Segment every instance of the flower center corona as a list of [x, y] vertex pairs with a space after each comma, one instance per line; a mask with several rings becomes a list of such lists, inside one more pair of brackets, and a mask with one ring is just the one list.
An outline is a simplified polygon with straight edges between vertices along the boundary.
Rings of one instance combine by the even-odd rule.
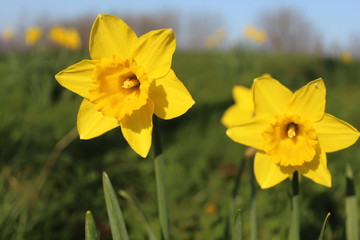
[[265, 141], [264, 150], [276, 164], [283, 166], [300, 166], [307, 162], [311, 162], [316, 154], [316, 147], [318, 143], [315, 130], [312, 126], [311, 122], [296, 115], [279, 115], [275, 117], [275, 121], [262, 133]]
[[287, 134], [289, 138], [297, 137], [296, 136], [296, 132], [298, 129], [298, 128], [297, 124], [296, 124], [292, 122], [290, 122], [287, 126]]
[[129, 89], [134, 87], [138, 87], [140, 85], [140, 81], [136, 78], [136, 75], [134, 75], [134, 76], [130, 78], [125, 80], [122, 87], [126, 89]]
[[127, 115], [131, 115], [134, 111], [139, 109], [147, 103], [148, 97], [148, 92], [150, 84], [148, 80], [147, 76], [142, 67], [137, 65], [134, 59], [121, 60], [115, 56], [112, 58], [105, 58], [100, 60], [96, 65], [93, 75], [93, 86], [89, 91], [90, 95], [89, 99], [94, 105], [97, 110], [106, 116], [116, 118], [120, 121]]

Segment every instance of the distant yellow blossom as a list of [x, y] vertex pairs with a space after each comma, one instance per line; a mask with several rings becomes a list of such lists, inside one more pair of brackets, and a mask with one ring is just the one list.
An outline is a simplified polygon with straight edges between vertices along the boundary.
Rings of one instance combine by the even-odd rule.
[[217, 29], [214, 34], [210, 36], [205, 39], [205, 45], [209, 48], [215, 48], [219, 46], [220, 42], [226, 39], [226, 34], [225, 30], [221, 29]]
[[10, 40], [14, 37], [14, 33], [12, 28], [6, 28], [3, 32], [2, 37], [5, 41], [9, 41]]
[[71, 66], [54, 76], [60, 84], [84, 98], [78, 113], [77, 123], [80, 139], [91, 139], [119, 126], [125, 138], [134, 151], [143, 157], [147, 156], [151, 145], [152, 137], [152, 122], [153, 114], [163, 119], [169, 119], [177, 117], [185, 113], [194, 103], [190, 94], [171, 68], [172, 58], [176, 45], [174, 33], [171, 29], [164, 29], [151, 31], [139, 37], [135, 33], [127, 24], [117, 17], [110, 15], [98, 15], [92, 27], [89, 44], [91, 60], [84, 60]]
[[38, 42], [42, 35], [42, 31], [40, 27], [38, 27], [34, 26], [36, 27], [31, 27], [26, 30], [25, 35], [25, 43], [30, 46], [33, 45]]
[[352, 54], [349, 52], [342, 52], [340, 56], [340, 61], [345, 64], [347, 64], [351, 62], [352, 60]]
[[324, 112], [326, 100], [325, 101], [326, 90], [322, 78], [312, 81], [294, 93], [282, 85], [276, 79], [260, 77], [254, 80], [253, 91], [255, 111], [255, 116], [247, 122], [237, 126], [231, 127], [227, 130], [227, 135], [236, 142], [258, 148], [254, 161], [254, 170], [256, 179], [262, 188], [269, 188], [289, 177], [296, 171], [319, 184], [331, 187], [331, 176], [327, 166], [326, 152], [333, 152], [348, 147], [357, 141], [359, 133], [353, 126], [331, 115]]
[[221, 40], [225, 40], [226, 38], [226, 33], [224, 29], [220, 29], [216, 30], [214, 37], [218, 40], [220, 41]]
[[258, 29], [253, 26], [249, 25], [250, 26], [246, 26], [244, 30], [244, 34], [245, 38], [249, 39], [257, 43], [262, 44], [266, 41], [267, 35], [265, 31]]
[[217, 47], [218, 43], [217, 39], [212, 36], [209, 37], [208, 36], [205, 40], [205, 43], [207, 47], [212, 49]]
[[67, 29], [62, 27], [58, 26], [54, 27], [50, 30], [49, 35], [50, 39], [55, 43], [67, 48], [75, 50], [75, 49], [79, 49], [81, 46], [81, 39], [79, 34], [77, 30], [72, 28], [71, 29]]

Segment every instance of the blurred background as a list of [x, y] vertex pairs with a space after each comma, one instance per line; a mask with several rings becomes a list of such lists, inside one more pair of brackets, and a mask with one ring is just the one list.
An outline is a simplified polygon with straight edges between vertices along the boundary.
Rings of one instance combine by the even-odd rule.
[[[140, 35], [150, 30], [158, 28], [173, 28], [177, 35], [178, 48], [189, 49], [198, 49], [209, 47], [212, 37], [218, 39], [217, 43], [223, 47], [233, 47], [242, 43], [246, 38], [245, 30], [249, 27], [253, 27], [265, 33], [266, 37], [263, 42], [265, 49], [271, 51], [314, 52], [333, 54], [343, 51], [359, 52], [360, 33], [357, 22], [354, 18], [360, 5], [357, 1], [331, 2], [321, 0], [310, 3], [302, 1], [294, 1], [290, 2], [283, 0], [257, 1], [250, 2], [227, 0], [220, 2], [211, 0], [181, 1], [167, 1], [163, 0], [149, 1], [144, 0], [136, 1], [83, 1], [47, 1], [43, 0], [31, 1], [4, 1], [0, 11], [1, 15], [0, 31], [5, 35], [12, 35], [10, 43], [5, 41], [0, 42], [2, 49], [7, 49], [24, 46], [24, 33], [28, 27], [39, 26], [44, 33], [56, 25], [72, 27], [79, 31], [83, 45], [87, 46], [89, 32], [92, 23], [97, 14], [102, 13], [114, 14], [125, 20]], [[45, 42], [49, 40], [45, 34], [41, 39]]]
[[[159, 121], [164, 148], [172, 234], [174, 239], [227, 239], [226, 226], [239, 165], [246, 148], [229, 140], [220, 121], [225, 110], [234, 103], [231, 90], [236, 84], [250, 87], [253, 79], [267, 72], [294, 91], [311, 80], [322, 77], [327, 87], [327, 111], [360, 129], [360, 61], [360, 25], [358, 15], [360, 4], [356, 1], [253, 1], [228, 0], [138, 1], [48, 1], [42, 0], [26, 1], [3, 1], [0, 10], [0, 210], [0, 239], [84, 239], [84, 217], [87, 210], [92, 211], [102, 239], [111, 239], [102, 188], [101, 173], [107, 171], [116, 191], [125, 190], [139, 205], [119, 195], [119, 200], [131, 239], [148, 239], [145, 225], [135, 206], [140, 206], [158, 237], [159, 233], [153, 160], [152, 154], [144, 160], [131, 150], [117, 128], [97, 138], [85, 141], [79, 140], [76, 129], [76, 116], [82, 98], [63, 88], [56, 82], [54, 75], [70, 65], [89, 58], [88, 43], [91, 25], [98, 14], [113, 14], [124, 20], [140, 35], [158, 28], [174, 28], [177, 40], [177, 49], [173, 58], [173, 69], [191, 93], [197, 104], [184, 115], [173, 120]], [[305, 178], [301, 179], [302, 239], [317, 239], [325, 216], [331, 212], [326, 239], [345, 239], [345, 163], [351, 165], [357, 183], [359, 179], [360, 163], [359, 142], [348, 149], [328, 154], [328, 163], [333, 179], [333, 187], [329, 189], [318, 185]], [[288, 232], [290, 212], [290, 181], [286, 181], [268, 190], [260, 190], [256, 184], [257, 198], [258, 239], [285, 239]], [[234, 202], [236, 208], [243, 209], [245, 239], [249, 239], [250, 232], [251, 160], [245, 162], [245, 166]]]

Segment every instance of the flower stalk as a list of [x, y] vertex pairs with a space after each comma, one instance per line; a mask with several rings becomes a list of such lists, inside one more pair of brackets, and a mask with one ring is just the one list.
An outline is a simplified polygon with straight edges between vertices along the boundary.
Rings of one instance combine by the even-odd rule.
[[299, 176], [297, 171], [296, 170], [293, 174], [292, 183], [292, 200], [291, 198], [292, 204], [292, 214], [290, 230], [289, 239], [292, 240], [300, 240], [300, 220], [299, 201]]
[[156, 186], [157, 192], [157, 196], [159, 216], [160, 225], [161, 233], [161, 239], [166, 240], [170, 239], [170, 229], [169, 225], [170, 225], [168, 209], [166, 189], [165, 182], [165, 177], [164, 162], [163, 158], [159, 127], [158, 119], [155, 116], [153, 120], [154, 125], [153, 130], [154, 150], [155, 160], [154, 158], [155, 164]]
[[[251, 230], [251, 238], [252, 240], [256, 240], [257, 238], [257, 228], [256, 211], [257, 213], [256, 206], [256, 186], [254, 173], [255, 172], [251, 171], [250, 177], [251, 191], [250, 208], [250, 212]], [[254, 162], [252, 160], [251, 163], [251, 169], [253, 169]]]

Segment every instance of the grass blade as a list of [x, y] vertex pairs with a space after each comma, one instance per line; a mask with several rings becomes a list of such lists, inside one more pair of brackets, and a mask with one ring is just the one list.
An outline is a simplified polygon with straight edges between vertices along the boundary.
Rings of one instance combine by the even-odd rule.
[[167, 201], [165, 182], [165, 174], [163, 160], [163, 155], [160, 155], [155, 157], [155, 168], [156, 178], [157, 194], [158, 202], [159, 216], [161, 231], [162, 239], [166, 240], [170, 240], [169, 223], [169, 219]]
[[234, 223], [233, 227], [232, 240], [241, 240], [242, 238], [242, 230], [243, 226], [242, 219], [242, 214], [241, 210], [238, 210], [236, 214]]
[[345, 201], [346, 213], [346, 239], [349, 240], [358, 240], [359, 238], [358, 225], [358, 217], [357, 210], [358, 212], [357, 200], [355, 192], [355, 185], [353, 177], [353, 173], [351, 167], [348, 165], [346, 165], [346, 197]]
[[99, 238], [96, 227], [93, 217], [90, 211], [88, 211], [86, 212], [85, 223], [85, 240], [99, 240]]
[[157, 239], [155, 234], [146, 215], [145, 214], [142, 210], [137, 200], [133, 197], [129, 195], [126, 191], [120, 189], [119, 194], [127, 200], [134, 206], [136, 211], [144, 222], [148, 233], [148, 236], [149, 240], [155, 240]]
[[329, 212], [326, 216], [324, 221], [322, 227], [318, 240], [324, 240], [326, 227], [328, 220], [328, 219], [330, 215], [330, 214]]
[[105, 172], [103, 172], [103, 184], [105, 200], [111, 229], [113, 240], [127, 240], [128, 236], [120, 207], [110, 180]]

